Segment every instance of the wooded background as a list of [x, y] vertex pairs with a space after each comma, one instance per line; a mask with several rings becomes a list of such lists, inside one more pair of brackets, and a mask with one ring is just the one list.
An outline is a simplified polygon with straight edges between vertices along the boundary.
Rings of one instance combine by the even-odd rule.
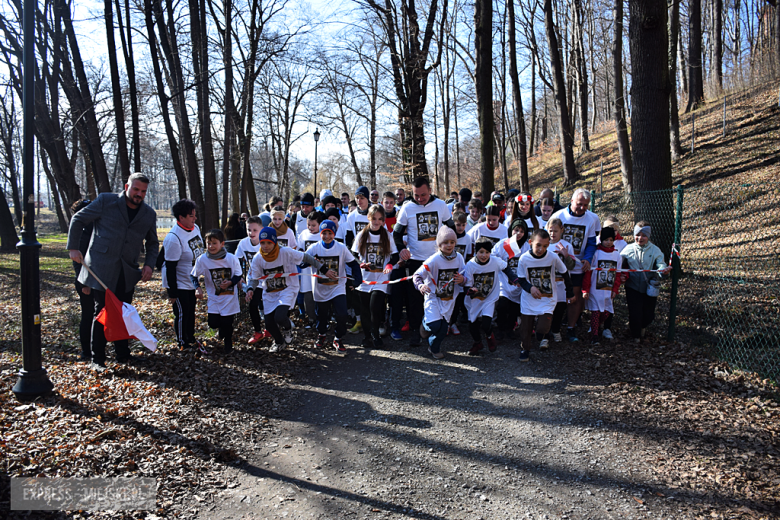
[[[465, 186], [483, 190], [529, 189], [528, 160], [543, 150], [561, 150], [561, 185], [578, 181], [576, 154], [589, 151], [589, 134], [614, 130], [625, 193], [671, 188], [673, 161], [683, 153], [679, 135], [679, 113], [694, 111], [705, 99], [780, 75], [780, 0], [634, 0], [624, 7], [622, 0], [522, 0], [518, 2], [439, 0], [349, 0], [319, 18], [304, 3], [252, 0], [104, 0], [103, 11], [77, 20], [72, 0], [43, 0], [36, 3], [35, 129], [38, 171], [64, 232], [68, 228], [71, 202], [107, 191], [118, 192], [131, 172], [142, 171], [153, 179], [147, 202], [162, 211], [184, 196], [195, 200], [202, 229], [217, 227], [233, 212], [259, 213], [261, 205], [276, 193], [289, 201], [294, 194], [328, 188], [352, 193], [358, 184], [381, 189], [409, 185], [417, 175], [428, 175], [440, 196]], [[22, 90], [21, 0], [1, 0], [0, 5], [0, 129], [2, 164], [0, 219], [3, 247], [14, 247], [23, 209], [20, 201]], [[313, 181], [313, 127], [317, 126], [335, 148], [319, 157], [317, 187]], [[104, 31], [107, 49], [95, 49], [87, 31]]]

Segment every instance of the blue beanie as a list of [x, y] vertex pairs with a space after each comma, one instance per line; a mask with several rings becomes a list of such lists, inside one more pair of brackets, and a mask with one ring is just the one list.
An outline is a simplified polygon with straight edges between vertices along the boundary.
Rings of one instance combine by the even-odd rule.
[[270, 227], [264, 227], [260, 233], [260, 241], [270, 241], [277, 245], [277, 235], [276, 230]]
[[320, 233], [325, 230], [330, 230], [332, 233], [336, 234], [337, 228], [336, 224], [332, 221], [328, 219], [329, 220], [324, 220], [320, 225]]
[[364, 186], [360, 186], [356, 191], [355, 196], [362, 196], [367, 199], [369, 198], [369, 190], [368, 188]]
[[269, 214], [260, 214], [260, 216], [263, 226], [265, 226], [265, 227], [269, 226], [272, 220], [272, 219]]

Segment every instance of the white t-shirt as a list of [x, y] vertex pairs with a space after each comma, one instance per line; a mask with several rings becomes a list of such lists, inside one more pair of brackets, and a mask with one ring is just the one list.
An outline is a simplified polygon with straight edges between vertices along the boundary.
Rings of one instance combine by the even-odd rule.
[[[312, 234], [307, 228], [297, 236], [297, 242], [298, 248], [302, 251], [307, 251], [310, 246], [320, 241], [320, 233]], [[308, 267], [302, 270], [302, 275], [300, 278], [300, 292], [305, 293], [313, 291], [313, 277], [309, 275], [314, 274], [312, 267]]]
[[[578, 268], [581, 270], [581, 263], [574, 255], [573, 247], [566, 241], [562, 239], [555, 243], [550, 243], [548, 250], [554, 253], [559, 249], [565, 249], [570, 256], [574, 257], [575, 261], [575, 266], [572, 271]], [[559, 302], [566, 302], [565, 283], [560, 273], [556, 271], [556, 283], [558, 290], [557, 297]]]
[[[265, 314], [269, 314], [280, 305], [286, 305], [290, 307], [294, 305], [299, 289], [299, 276], [280, 278], [269, 278], [263, 281], [263, 309]], [[297, 266], [303, 262], [303, 253], [287, 247], [280, 247], [276, 260], [272, 262], [266, 261], [261, 254], [255, 255], [252, 261], [251, 270], [251, 278], [256, 280], [262, 276], [280, 273], [292, 273], [297, 272]]]
[[471, 237], [468, 233], [464, 233], [462, 237], [457, 238], [455, 249], [464, 258], [464, 262], [467, 260], [468, 256], [472, 254], [473, 248], [473, 241]]
[[[163, 243], [165, 260], [178, 262], [176, 271], [177, 287], [182, 290], [195, 290], [190, 277], [190, 273], [198, 257], [206, 251], [201, 237], [199, 228], [196, 224], [192, 231], [187, 231], [176, 223], [171, 229], [164, 239]], [[164, 265], [162, 271], [162, 288], [169, 288], [167, 277], [167, 266]]]
[[519, 277], [524, 278], [533, 286], [540, 290], [542, 297], [538, 300], [529, 293], [522, 289], [521, 302], [521, 314], [537, 316], [544, 314], [552, 314], [558, 301], [558, 289], [555, 276], [556, 272], [565, 273], [567, 269], [560, 257], [548, 248], [543, 258], [535, 258], [529, 250], [520, 257], [517, 273]]
[[235, 276], [242, 276], [241, 266], [237, 258], [228, 252], [224, 258], [217, 260], [209, 259], [206, 254], [199, 256], [191, 270], [191, 275], [197, 278], [204, 275], [206, 291], [208, 298], [207, 310], [209, 314], [218, 314], [224, 316], [236, 315], [241, 311], [236, 291], [236, 286], [232, 286], [228, 289], [223, 289], [219, 286], [225, 280], [230, 280]]
[[[628, 245], [626, 241], [622, 238], [618, 240], [614, 240], [614, 247], [618, 252], [622, 252], [623, 249]], [[600, 234], [597, 238], [597, 245], [601, 245], [601, 236]]]
[[355, 258], [345, 245], [334, 240], [333, 245], [328, 250], [321, 241], [313, 244], [306, 252], [326, 264], [327, 268], [334, 271], [338, 274], [339, 279], [334, 281], [326, 278], [315, 278], [313, 286], [313, 296], [315, 302], [326, 302], [337, 296], [346, 294], [345, 283], [346, 270], [345, 268], [347, 263], [353, 262]]
[[478, 289], [478, 293], [475, 297], [466, 296], [464, 302], [467, 309], [469, 322], [474, 322], [482, 316], [493, 316], [496, 304], [500, 294], [500, 281], [501, 271], [506, 268], [506, 262], [492, 254], [485, 265], [480, 265], [474, 257], [467, 263], [465, 271], [466, 286]]
[[[354, 239], [364, 228], [369, 226], [369, 220], [366, 212], [366, 215], [361, 214], [360, 210], [356, 210], [348, 215], [346, 225], [344, 228], [343, 235], [345, 238], [347, 232], [352, 231]], [[343, 228], [340, 224], [339, 229]]]
[[[516, 269], [518, 265], [520, 256], [531, 248], [527, 241], [522, 245], [520, 253], [510, 258], [509, 253], [504, 246], [509, 240], [514, 240], [514, 237], [503, 240], [497, 243], [492, 250], [491, 254], [505, 261], [509, 267]], [[500, 282], [500, 297], [505, 297], [516, 303], [520, 303], [521, 299], [522, 288], [518, 286], [511, 284], [506, 275], [502, 271]]]
[[[305, 215], [300, 211], [296, 213], [296, 217], [294, 233], [297, 237], [302, 231], [307, 230], [308, 226], [308, 219], [306, 215]], [[287, 247], [292, 247], [291, 245]]]
[[449, 322], [458, 296], [463, 288], [454, 282], [453, 278], [456, 273], [465, 273], [465, 263], [462, 256], [458, 254], [451, 260], [445, 259], [439, 251], [423, 262], [422, 266], [415, 272], [415, 276], [419, 275], [427, 286], [432, 290], [424, 296], [424, 315], [426, 323], [431, 323], [443, 319]]
[[447, 221], [451, 219], [451, 213], [444, 201], [432, 196], [428, 203], [423, 206], [412, 201], [404, 204], [398, 214], [396, 223], [406, 227], [408, 238], [407, 244], [413, 260], [425, 261], [437, 252], [436, 238], [440, 228]]
[[[296, 233], [288, 226], [287, 230], [283, 235], [279, 235], [277, 231], [277, 242], [280, 247], [287, 247], [293, 249], [297, 249], [296, 237]], [[303, 228], [307, 230], [307, 227]]]
[[[360, 235], [355, 239], [352, 249], [353, 255], [358, 259], [359, 263], [368, 262], [372, 266], [367, 270], [362, 268], [362, 275], [363, 281], [385, 281], [389, 280], [389, 274], [384, 274], [383, 269], [390, 261], [391, 254], [397, 253], [397, 249], [391, 235], [388, 237], [390, 245], [390, 251], [383, 254], [379, 253], [380, 236], [370, 232], [370, 228], [365, 228], [360, 234], [368, 234], [368, 239], [366, 253], [365, 257], [359, 253], [359, 239]], [[361, 284], [357, 289], [363, 292], [369, 292], [377, 290], [387, 293], [389, 286], [385, 284], [371, 285]]]
[[[594, 271], [590, 271], [591, 283], [588, 299], [586, 301], [586, 309], [592, 311], [606, 311], [614, 313], [613, 302], [611, 296], [611, 291], [618, 273], [615, 271]], [[597, 250], [593, 257], [592, 268], [613, 269], [620, 268], [622, 263], [620, 253], [615, 249], [611, 252], [606, 252], [601, 250]]]
[[488, 226], [487, 222], [484, 222], [473, 227], [468, 233], [472, 239], [472, 243], [475, 244], [482, 238], [486, 238], [490, 240], [493, 246], [500, 241], [508, 237], [508, 228], [502, 224], [499, 223], [495, 230], [491, 230]]
[[251, 265], [253, 258], [260, 250], [260, 243], [258, 238], [258, 245], [253, 245], [251, 242], [251, 238], [247, 236], [240, 241], [236, 249], [235, 256], [240, 260], [238, 261], [244, 260], [244, 275], [246, 280], [249, 281]]
[[[562, 238], [571, 244], [578, 259], [583, 259], [588, 240], [592, 237], [596, 238], [596, 233], [600, 231], [601, 227], [599, 218], [593, 213], [587, 210], [583, 216], [579, 217], [571, 214], [568, 206], [551, 215], [551, 221], [554, 217], [560, 219], [563, 224], [563, 229]], [[573, 271], [573, 274], [580, 274], [582, 269]]]

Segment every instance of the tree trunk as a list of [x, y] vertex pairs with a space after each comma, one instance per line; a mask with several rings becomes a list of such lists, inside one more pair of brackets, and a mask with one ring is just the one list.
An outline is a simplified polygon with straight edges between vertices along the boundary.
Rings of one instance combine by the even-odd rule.
[[[532, 55], [531, 60], [531, 101], [530, 124], [529, 142], [527, 155], [533, 156], [535, 151], [536, 145], [537, 121], [537, 110], [536, 87], [536, 59], [535, 55]], [[527, 166], [527, 160], [526, 162], [526, 168]]]
[[689, 52], [688, 61], [689, 81], [688, 100], [686, 109], [686, 113], [696, 109], [704, 99], [703, 84], [702, 57], [702, 40], [701, 17], [701, 0], [690, 0], [689, 5]]
[[680, 141], [679, 116], [679, 111], [677, 93], [677, 47], [679, 43], [679, 30], [680, 0], [670, 0], [671, 2], [668, 28], [669, 36], [669, 76], [670, 86], [669, 90], [670, 100], [670, 141], [671, 159], [674, 163], [682, 156], [682, 150]]
[[9, 251], [16, 249], [16, 245], [19, 240], [16, 230], [13, 216], [7, 202], [5, 193], [1, 183], [0, 186], [0, 250]]
[[140, 141], [140, 127], [137, 89], [132, 39], [132, 29], [130, 15], [130, 4], [129, 0], [125, 0], [125, 12], [127, 15], [127, 21], [126, 25], [127, 31], [125, 35], [122, 13], [120, 6], [120, 1], [116, 0], [117, 18], [119, 22], [120, 33], [123, 52], [128, 79], [131, 110], [132, 144], [133, 171], [140, 172], [142, 167]]
[[223, 190], [222, 213], [222, 227], [227, 224], [230, 212], [230, 198], [231, 192], [235, 192], [232, 197], [235, 205], [238, 204], [238, 183], [233, 183], [231, 188], [230, 176], [232, 160], [231, 155], [233, 151], [233, 128], [235, 112], [235, 105], [233, 97], [232, 39], [232, 0], [224, 0], [224, 7], [225, 25], [224, 29], [223, 62], [225, 78], [224, 125], [223, 161], [222, 168], [222, 186]]
[[119, 75], [118, 64], [114, 31], [114, 21], [112, 0], [104, 0], [104, 15], [107, 39], [107, 50], [111, 80], [115, 127], [116, 131], [116, 140], [118, 159], [122, 175], [122, 184], [124, 185], [130, 174], [130, 165], [128, 153], [123, 100]]
[[[667, 6], [665, 0], [632, 0], [629, 4], [630, 15], [629, 36], [632, 71], [632, 130], [634, 178], [634, 211], [636, 220], [648, 220], [654, 228], [653, 241], [668, 255], [674, 227], [674, 210], [672, 192], [671, 160], [669, 142], [669, 83], [667, 19]], [[660, 195], [645, 192], [667, 190]]]
[[61, 233], [67, 233], [69, 226], [68, 219], [65, 214], [59, 193], [57, 189], [56, 182], [46, 161], [41, 160], [40, 163], [43, 168], [49, 184], [49, 190], [53, 200], [53, 204], [57, 215], [59, 227]]
[[492, 96], [493, 92], [492, 83], [492, 0], [475, 0], [475, 25], [474, 29], [475, 37], [475, 85], [480, 142], [480, 172], [483, 196], [488, 198], [495, 188], [493, 153], [493, 132], [494, 128]]
[[575, 67], [578, 86], [580, 117], [581, 147], [583, 151], [590, 151], [590, 147], [588, 129], [589, 120], [588, 111], [589, 95], [588, 88], [588, 78], [587, 65], [585, 57], [583, 28], [584, 24], [582, 11], [581, 0], [574, 0], [574, 13], [575, 19], [574, 28], [575, 32], [573, 36], [576, 40], [575, 53]]
[[566, 90], [562, 63], [554, 24], [551, 0], [544, 0], [545, 27], [550, 55], [550, 65], [553, 77], [554, 96], [558, 112], [562, 162], [565, 186], [571, 185], [580, 178], [575, 166], [573, 151], [573, 136], [570, 124], [569, 110], [566, 101]]
[[[507, 0], [508, 14], [508, 31], [510, 62], [510, 74], [517, 132], [519, 173], [521, 188], [524, 191], [530, 191], [530, 185], [528, 172], [527, 155], [527, 141], [526, 130], [517, 63], [516, 34], [516, 26], [514, 6], [514, 0]], [[534, 71], [532, 66], [532, 77]]]
[[712, 32], [712, 44], [713, 58], [711, 65], [713, 70], [718, 91], [723, 90], [723, 67], [722, 63], [723, 53], [723, 29], [722, 25], [723, 15], [723, 0], [713, 0], [712, 9], [713, 21]]
[[623, 38], [623, 0], [615, 0], [613, 17], [614, 21], [614, 33], [612, 47], [613, 69], [615, 94], [614, 117], [620, 161], [623, 186], [625, 194], [630, 194], [633, 190], [633, 168], [625, 112], [625, 100], [623, 96], [623, 69], [622, 62], [623, 50], [622, 46]]

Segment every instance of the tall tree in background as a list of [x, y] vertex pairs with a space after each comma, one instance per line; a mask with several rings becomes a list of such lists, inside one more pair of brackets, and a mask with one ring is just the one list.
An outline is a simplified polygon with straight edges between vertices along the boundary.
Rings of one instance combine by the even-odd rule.
[[124, 104], [119, 73], [115, 38], [113, 9], [112, 0], [104, 0], [104, 17], [107, 39], [107, 53], [108, 57], [111, 81], [114, 117], [118, 160], [122, 176], [122, 184], [126, 181], [130, 174], [130, 166], [125, 125]]
[[560, 143], [564, 178], [564, 185], [570, 185], [580, 178], [574, 162], [573, 145], [573, 136], [566, 96], [566, 83], [564, 78], [562, 61], [555, 26], [551, 0], [544, 0], [544, 21], [550, 56], [550, 63], [556, 107], [558, 111]]
[[680, 12], [680, 0], [669, 0], [670, 4], [669, 9], [668, 31], [669, 35], [669, 76], [670, 86], [669, 90], [670, 96], [670, 143], [671, 157], [673, 162], [679, 159], [682, 154], [682, 149], [680, 139], [680, 133], [679, 110], [677, 94], [677, 49], [679, 44]]
[[589, 117], [588, 110], [589, 97], [587, 64], [585, 56], [584, 41], [584, 21], [582, 5], [582, 0], [574, 0], [573, 5], [573, 14], [574, 20], [573, 27], [574, 31], [573, 38], [574, 66], [576, 73], [576, 79], [578, 88], [580, 117], [581, 146], [583, 151], [590, 151], [590, 147], [588, 129], [588, 121]]
[[613, 13], [614, 27], [614, 33], [612, 45], [612, 58], [614, 81], [614, 111], [613, 115], [615, 124], [622, 179], [624, 192], [628, 194], [633, 191], [633, 168], [625, 112], [625, 105], [623, 81], [623, 18], [623, 0], [615, 0]]
[[723, 29], [722, 25], [723, 15], [723, 0], [712, 0], [712, 24], [711, 33], [712, 59], [711, 68], [718, 91], [722, 90], [723, 86], [723, 68], [722, 64], [723, 54]]
[[530, 184], [528, 175], [527, 152], [527, 142], [525, 121], [522, 101], [517, 63], [516, 24], [514, 5], [514, 0], [507, 0], [508, 14], [508, 35], [510, 66], [510, 73], [515, 116], [517, 130], [518, 158], [521, 187], [523, 191], [530, 191]]
[[701, 0], [689, 0], [689, 29], [688, 36], [689, 40], [688, 69], [689, 86], [686, 113], [696, 109], [704, 99], [703, 84], [702, 39], [701, 16]]
[[132, 30], [130, 14], [130, 5], [129, 0], [125, 0], [125, 12], [127, 17], [126, 24], [123, 20], [122, 12], [120, 4], [120, 0], [116, 0], [117, 19], [119, 23], [120, 36], [127, 75], [130, 100], [131, 115], [133, 171], [137, 172], [141, 171], [140, 124], [140, 120], [135, 69], [135, 63], [132, 40]]
[[492, 0], [475, 0], [475, 55], [476, 59], [475, 70], [475, 84], [480, 142], [480, 169], [482, 185], [482, 192], [486, 198], [495, 190], [493, 148], [494, 144], [493, 133], [494, 127], [492, 93]]

